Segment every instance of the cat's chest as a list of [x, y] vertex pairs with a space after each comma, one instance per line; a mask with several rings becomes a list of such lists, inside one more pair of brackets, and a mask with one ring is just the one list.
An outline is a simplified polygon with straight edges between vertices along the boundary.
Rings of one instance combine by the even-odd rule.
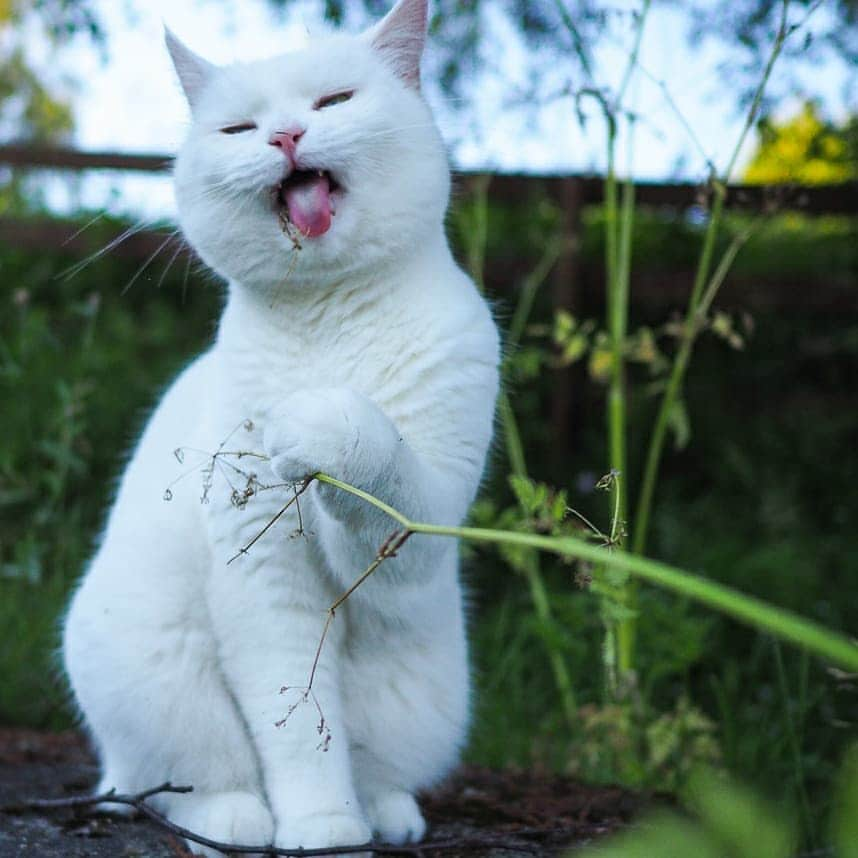
[[395, 420], [406, 419], [426, 394], [425, 384], [421, 384], [429, 369], [437, 363], [423, 333], [414, 328], [379, 325], [373, 329], [344, 327], [335, 333], [307, 331], [226, 351], [221, 356], [221, 389], [218, 396], [230, 419], [234, 416], [263, 421], [267, 413], [295, 391], [348, 388], [370, 398]]

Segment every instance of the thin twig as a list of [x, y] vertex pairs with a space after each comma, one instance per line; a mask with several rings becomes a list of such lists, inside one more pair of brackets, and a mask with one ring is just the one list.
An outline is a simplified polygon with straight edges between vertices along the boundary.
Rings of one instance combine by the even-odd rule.
[[374, 842], [317, 848], [291, 848], [227, 843], [211, 839], [174, 823], [147, 803], [146, 799], [161, 793], [190, 793], [194, 788], [190, 786], [175, 786], [168, 782], [135, 794], [122, 794], [112, 790], [100, 794], [54, 799], [28, 799], [15, 805], [3, 806], [0, 810], [17, 812], [23, 809], [48, 810], [87, 808], [97, 804], [110, 804], [130, 806], [149, 818], [164, 830], [198, 844], [230, 854], [260, 854], [276, 856], [305, 856], [342, 855], [369, 852], [417, 856], [426, 853], [458, 849], [467, 850], [490, 849], [531, 852], [537, 855], [541, 850], [540, 845], [526, 842], [528, 838], [568, 838], [581, 833], [579, 828], [564, 828], [548, 829], [535, 827], [519, 829], [512, 838], [491, 835], [466, 838], [452, 838], [409, 845], [396, 845]]
[[303, 482], [300, 488], [296, 487], [293, 495], [253, 538], [245, 545], [238, 550], [227, 562], [227, 566], [240, 557], [247, 554], [249, 550], [286, 512], [293, 505], [297, 505], [299, 496], [305, 492], [309, 487], [312, 481], [313, 477], [308, 477]]
[[[323, 647], [337, 610], [376, 570], [383, 561], [396, 556], [399, 550], [414, 532], [410, 530], [396, 530], [388, 536], [379, 549], [374, 559], [367, 567], [341, 595], [329, 606], [321, 635], [316, 650], [306, 686], [299, 688], [301, 695], [299, 702], [290, 706], [285, 717], [275, 724], [282, 727], [300, 702], [306, 702], [312, 697], [320, 716], [318, 728], [320, 735], [324, 732], [326, 721], [320, 704], [313, 691], [313, 686]], [[283, 686], [281, 693], [295, 689], [295, 686]], [[321, 746], [323, 750], [327, 750], [327, 742], [324, 738]]]
[[4, 806], [3, 810], [21, 808], [44, 809], [55, 809], [85, 807], [102, 803], [125, 804], [131, 806], [135, 806], [151, 796], [162, 793], [174, 793], [181, 794], [193, 792], [193, 786], [174, 786], [169, 781], [135, 794], [120, 794], [114, 788], [97, 795], [74, 796], [54, 799], [27, 799], [18, 805]]

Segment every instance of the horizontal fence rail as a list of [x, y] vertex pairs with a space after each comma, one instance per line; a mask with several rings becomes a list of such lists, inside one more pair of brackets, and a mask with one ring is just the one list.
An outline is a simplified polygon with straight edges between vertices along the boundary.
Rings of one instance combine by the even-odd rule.
[[[800, 210], [809, 214], [858, 214], [858, 181], [839, 184], [812, 186], [784, 185], [769, 186], [736, 184], [728, 186], [726, 202], [728, 207], [762, 211], [781, 209]], [[11, 167], [29, 169], [104, 170], [153, 173], [157, 174], [170, 172], [174, 156], [167, 154], [145, 154], [106, 152], [85, 152], [72, 149], [22, 144], [0, 145], [0, 163]], [[496, 174], [492, 179], [492, 198], [499, 202], [521, 202], [541, 191], [563, 206], [597, 204], [603, 199], [603, 179], [597, 176]], [[636, 198], [639, 205], [685, 209], [696, 205], [706, 206], [712, 190], [706, 184], [636, 182]], [[466, 184], [480, 174], [472, 173], [459, 173], [459, 180]]]

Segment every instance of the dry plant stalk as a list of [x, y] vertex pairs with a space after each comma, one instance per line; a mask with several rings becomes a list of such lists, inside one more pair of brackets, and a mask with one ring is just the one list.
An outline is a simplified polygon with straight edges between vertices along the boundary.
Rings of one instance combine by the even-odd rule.
[[[261, 484], [256, 473], [247, 471], [230, 461], [230, 456], [238, 459], [249, 457], [262, 461], [269, 461], [265, 454], [244, 450], [224, 450], [227, 444], [241, 428], [248, 432], [254, 429], [253, 421], [247, 419], [240, 422], [219, 445], [214, 453], [187, 447], [176, 448], [173, 455], [183, 464], [186, 451], [193, 451], [204, 457], [202, 462], [173, 481], [164, 493], [164, 500], [172, 500], [172, 486], [191, 473], [201, 469], [203, 488], [200, 502], [208, 503], [216, 469], [231, 488], [231, 502], [237, 508], [242, 510], [259, 491], [287, 487], [291, 487], [293, 494], [256, 534], [227, 561], [227, 566], [246, 554], [282, 517], [294, 504], [298, 517], [298, 528], [292, 535], [305, 535], [299, 497], [309, 488], [315, 477], [309, 475], [299, 484], [287, 483]], [[411, 529], [396, 529], [385, 539], [371, 562], [345, 591], [328, 607], [324, 624], [306, 685], [302, 686], [283, 685], [280, 689], [281, 695], [295, 690], [301, 691], [298, 700], [289, 706], [284, 717], [274, 724], [281, 728], [300, 705], [312, 702], [320, 716], [316, 730], [321, 737], [317, 750], [327, 751], [331, 740], [331, 734], [321, 706], [313, 690], [313, 684], [324, 644], [337, 611], [385, 560], [396, 556], [399, 550], [413, 533]], [[228, 469], [240, 475], [246, 482], [242, 489], [237, 487], [230, 478]]]
[[95, 805], [113, 804], [132, 807], [164, 830], [192, 842], [218, 850], [226, 854], [247, 854], [312, 858], [316, 856], [342, 855], [371, 852], [382, 854], [408, 855], [417, 858], [427, 853], [455, 850], [505, 850], [540, 854], [543, 850], [538, 842], [533, 842], [533, 838], [568, 837], [581, 833], [579, 829], [567, 828], [546, 829], [540, 828], [521, 828], [510, 837], [486, 836], [429, 841], [418, 844], [397, 846], [376, 842], [310, 849], [236, 844], [216, 841], [175, 824], [149, 805], [145, 800], [160, 793], [188, 793], [193, 791], [193, 786], [175, 786], [167, 782], [158, 786], [133, 794], [122, 794], [112, 790], [99, 794], [53, 799], [26, 799], [14, 804], [0, 806], [0, 811], [49, 810], [91, 808]]

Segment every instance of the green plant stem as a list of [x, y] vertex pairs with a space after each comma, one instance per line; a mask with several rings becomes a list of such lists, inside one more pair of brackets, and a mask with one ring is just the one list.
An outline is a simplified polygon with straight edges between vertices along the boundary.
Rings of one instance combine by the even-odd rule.
[[550, 536], [492, 529], [438, 525], [412, 521], [399, 511], [369, 493], [323, 473], [316, 473], [313, 478], [360, 498], [386, 514], [400, 526], [415, 533], [462, 539], [474, 542], [493, 544], [514, 544], [624, 570], [644, 581], [700, 603], [783, 640], [799, 646], [847, 671], [858, 671], [858, 644], [809, 620], [733, 589], [669, 565], [620, 550], [608, 552], [603, 548], [572, 536]]
[[501, 419], [510, 467], [510, 472], [516, 475], [527, 476], [526, 462], [519, 431], [509, 398], [505, 391], [500, 393], [498, 401], [498, 409]]
[[[790, 709], [792, 698], [789, 691], [788, 683], [779, 641], [772, 640], [773, 648], [781, 697], [784, 710], [784, 717], [786, 724], [786, 731], [794, 764], [796, 789], [799, 799], [803, 821], [803, 828], [813, 841], [815, 832], [814, 818], [810, 808], [810, 804], [805, 785], [805, 777], [798, 732]], [[805, 702], [800, 698], [799, 707]]]
[[[608, 120], [607, 152], [608, 164], [605, 187], [606, 302], [611, 344], [612, 359], [607, 406], [607, 425], [610, 468], [627, 479], [627, 454], [626, 450], [627, 416], [625, 367], [625, 346], [627, 337], [629, 292], [635, 201], [635, 191], [630, 168], [623, 184], [621, 211], [618, 221], [615, 161], [617, 119], [637, 62], [651, 0], [644, 0], [636, 20], [634, 44]], [[636, 617], [632, 613], [618, 622], [609, 642], [617, 651], [610, 658], [620, 677], [624, 678], [634, 670], [635, 657]], [[626, 493], [620, 491], [619, 480], [614, 480], [617, 508], [614, 513], [614, 529], [628, 519]], [[635, 581], [630, 578], [618, 591], [617, 598], [623, 606], [633, 611], [636, 603]], [[633, 129], [629, 121], [629, 135]]]
[[505, 345], [508, 352], [512, 352], [518, 345], [522, 336], [533, 306], [537, 292], [554, 266], [563, 248], [564, 242], [562, 235], [556, 235], [547, 242], [545, 249], [538, 263], [525, 279], [520, 291], [518, 301], [505, 338]]
[[555, 0], [554, 4], [557, 10], [563, 25], [572, 38], [574, 50], [588, 79], [592, 79], [592, 62], [586, 48], [586, 44], [574, 22], [568, 10], [564, 4], [563, 0]]
[[470, 225], [471, 238], [467, 245], [468, 269], [478, 289], [481, 293], [485, 291], [484, 277], [485, 255], [488, 227], [488, 189], [491, 182], [492, 174], [484, 173], [473, 177], [471, 184], [474, 198], [473, 221]]
[[[517, 424], [508, 396], [503, 392], [499, 398], [499, 407], [510, 464], [511, 474], [527, 477], [526, 464]], [[538, 618], [546, 625], [553, 625], [554, 620], [549, 598], [541, 573], [538, 553], [534, 551], [525, 555], [523, 570], [527, 581], [532, 602]], [[577, 713], [577, 706], [570, 676], [561, 653], [555, 647], [547, 646], [549, 660], [567, 723], [571, 726], [575, 724]]]
[[[623, 184], [622, 210], [615, 282], [613, 286], [611, 329], [612, 353], [612, 371], [609, 392], [608, 422], [609, 436], [610, 466], [620, 475], [614, 484], [617, 500], [614, 516], [615, 531], [627, 521], [627, 492], [620, 490], [620, 479], [627, 480], [627, 458], [626, 445], [627, 423], [625, 363], [633, 220], [634, 216], [634, 185], [630, 179]], [[621, 678], [633, 671], [635, 659], [636, 616], [629, 616], [619, 621], [616, 632], [617, 668]], [[630, 578], [620, 592], [620, 602], [632, 611], [636, 602], [635, 582]]]
[[[715, 242], [721, 224], [729, 179], [747, 135], [757, 116], [763, 96], [775, 62], [780, 54], [787, 36], [794, 31], [787, 27], [788, 0], [783, 0], [778, 31], [761, 80], [757, 88], [743, 128], [721, 179], [714, 183], [714, 200], [687, 308], [681, 343], [673, 362], [668, 382], [660, 403], [647, 451], [641, 488], [636, 508], [632, 546], [632, 551], [641, 554], [645, 552], [650, 522], [652, 505], [667, 429], [681, 389], [699, 329], [698, 316], [713, 259]], [[713, 289], [706, 289], [709, 306], [726, 275], [726, 268]]]
[[691, 356], [697, 333], [697, 323], [700, 295], [711, 264], [715, 239], [723, 208], [724, 190], [717, 190], [715, 201], [706, 233], [683, 329], [681, 343], [672, 364], [668, 382], [659, 407], [647, 451], [641, 489], [636, 508], [632, 545], [632, 552], [641, 554], [645, 552], [652, 505], [666, 433]]

